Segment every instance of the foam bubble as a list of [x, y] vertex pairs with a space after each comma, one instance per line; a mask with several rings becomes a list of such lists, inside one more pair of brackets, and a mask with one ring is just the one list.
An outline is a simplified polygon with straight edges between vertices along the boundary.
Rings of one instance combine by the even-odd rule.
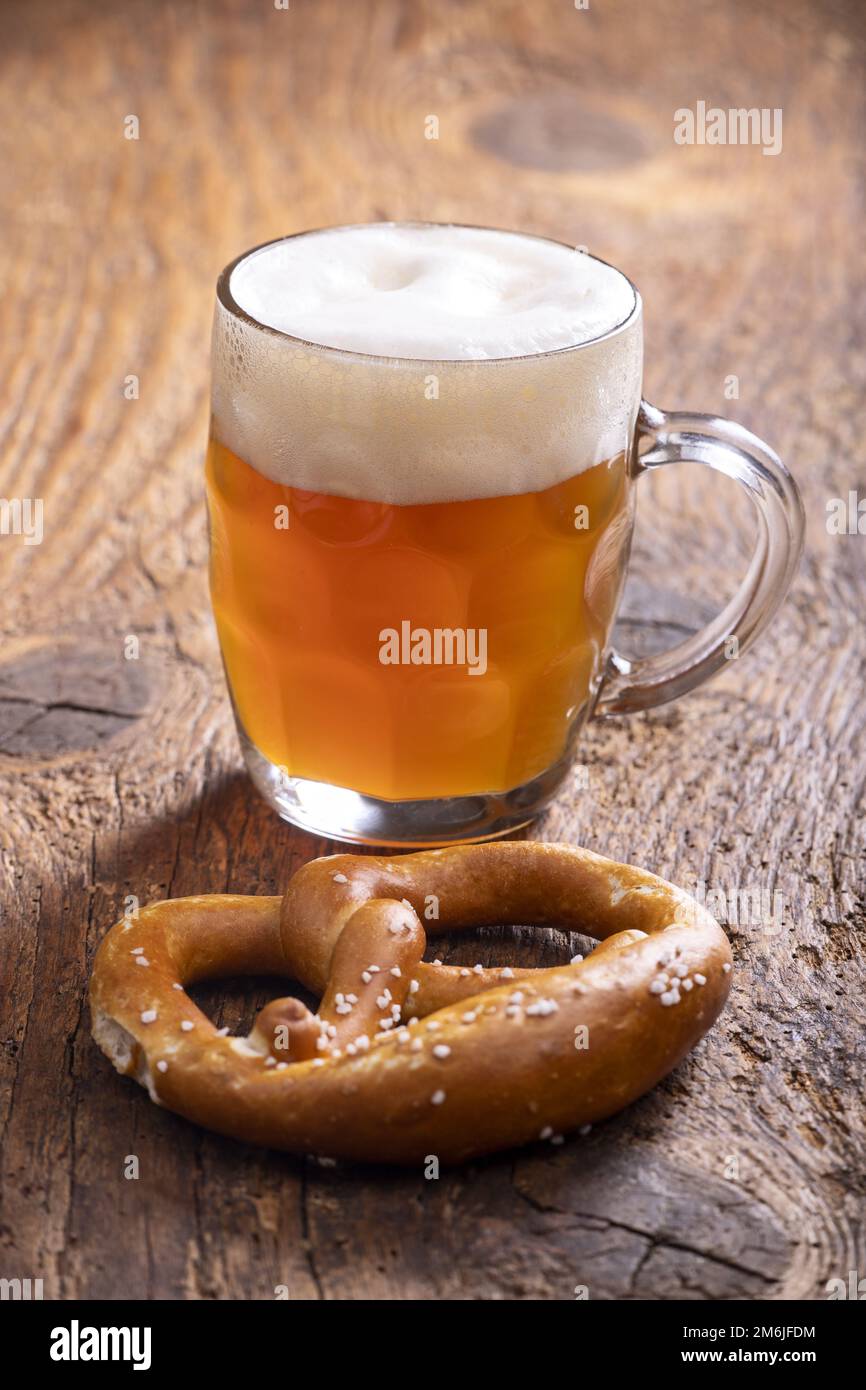
[[[580, 253], [518, 234], [388, 225], [312, 233], [278, 243], [242, 260], [231, 275], [231, 294], [258, 323], [252, 325], [218, 298], [213, 333], [213, 426], [220, 441], [272, 481], [302, 489], [400, 505], [538, 492], [628, 449], [640, 398], [642, 343], [640, 304], [625, 277]], [[388, 315], [377, 307], [401, 296], [409, 248], [428, 236], [431, 251], [410, 283], [426, 285], [408, 297], [416, 308]], [[375, 272], [380, 287], [354, 299], [342, 292]], [[315, 321], [329, 339], [348, 334], [324, 347], [303, 340]], [[307, 269], [293, 281], [282, 276], [290, 255]], [[464, 356], [438, 356], [448, 344], [453, 352], [459, 339]], [[493, 247], [504, 248], [501, 269], [493, 267]], [[357, 244], [360, 248], [357, 266], [346, 252]], [[576, 351], [550, 351], [577, 342], [584, 344]], [[255, 267], [264, 259], [269, 273], [262, 278]], [[246, 292], [256, 285], [262, 296], [255, 302]], [[563, 299], [555, 302], [554, 281], [562, 288]], [[465, 287], [478, 272], [472, 297]], [[477, 257], [463, 255], [470, 241]]]
[[622, 273], [582, 253], [554, 242], [513, 233], [464, 227], [384, 224], [325, 230], [280, 241], [250, 255], [235, 268], [230, 281], [231, 294], [242, 309], [259, 322], [314, 343], [367, 354], [438, 360], [504, 358], [538, 353], [584, 343], [619, 326], [635, 308], [634, 291]]

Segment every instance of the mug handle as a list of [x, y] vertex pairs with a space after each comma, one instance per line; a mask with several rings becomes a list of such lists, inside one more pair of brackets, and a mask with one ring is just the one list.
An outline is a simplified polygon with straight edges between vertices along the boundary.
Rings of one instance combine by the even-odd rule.
[[[736, 423], [712, 416], [680, 412], [666, 413], [642, 400], [638, 418], [635, 451], [635, 475], [676, 462], [697, 462], [734, 479], [745, 488], [757, 512], [758, 532], [756, 548], [744, 579], [727, 605], [706, 627], [662, 654], [632, 660], [611, 648], [594, 713], [601, 718], [651, 708], [676, 698], [704, 682], [733, 655], [740, 656], [766, 626], [784, 598], [798, 564], [803, 544], [805, 516], [798, 488], [782, 461], [763, 441]], [[637, 448], [645, 438], [653, 443], [642, 455]]]

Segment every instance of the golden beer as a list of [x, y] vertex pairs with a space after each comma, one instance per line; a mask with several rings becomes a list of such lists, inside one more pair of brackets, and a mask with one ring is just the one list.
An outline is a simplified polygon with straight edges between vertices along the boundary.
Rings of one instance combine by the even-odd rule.
[[304, 490], [269, 480], [212, 435], [206, 469], [211, 541], [211, 594], [226, 671], [240, 725], [255, 748], [287, 777], [327, 783], [393, 802], [507, 791], [533, 780], [565, 755], [570, 734], [593, 698], [621, 587], [629, 532], [627, 465], [622, 454], [539, 492], [436, 503], [395, 505]]

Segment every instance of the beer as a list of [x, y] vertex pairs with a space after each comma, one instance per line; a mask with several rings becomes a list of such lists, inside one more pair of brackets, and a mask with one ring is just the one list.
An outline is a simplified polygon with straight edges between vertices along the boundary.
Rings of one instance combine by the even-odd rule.
[[[506, 790], [532, 780], [563, 755], [571, 726], [589, 701], [616, 606], [625, 555], [627, 467], [622, 455], [543, 491], [514, 496], [398, 506], [294, 489], [271, 482], [214, 438], [208, 460], [212, 598], [228, 677], [240, 721], [250, 740], [271, 763], [300, 778], [329, 782], [389, 801]], [[480, 645], [440, 642], [439, 663], [412, 634], [485, 632], [483, 670]], [[273, 525], [279, 514], [288, 517], [288, 530]], [[399, 639], [383, 654], [387, 631]], [[585, 507], [587, 528], [574, 527]]]
[[[626, 277], [579, 252], [533, 237], [464, 228], [385, 225], [305, 234], [250, 253], [222, 276], [214, 333], [214, 411], [207, 466], [212, 599], [228, 681], [250, 768], [281, 814], [342, 837], [424, 842], [466, 837], [459, 805], [519, 797], [562, 770], [598, 688], [625, 569], [631, 526], [631, 452], [641, 370], [639, 303]], [[300, 803], [330, 789], [344, 795], [335, 825]], [[368, 816], [348, 824], [345, 793], [360, 805], [390, 808], [381, 834]], [[400, 807], [412, 806], [412, 828], [395, 833]], [[450, 806], [447, 833], [436, 822], [440, 805]]]

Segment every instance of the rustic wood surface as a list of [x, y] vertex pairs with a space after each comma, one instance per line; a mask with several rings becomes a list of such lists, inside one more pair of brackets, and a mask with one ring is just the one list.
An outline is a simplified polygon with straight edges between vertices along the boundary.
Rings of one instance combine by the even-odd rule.
[[[828, 535], [825, 503], [866, 484], [859, 428], [864, 388], [862, 225], [864, 22], [857, 0], [744, 0], [724, 6], [685, 0], [502, 3], [294, 0], [285, 12], [266, 0], [106, 4], [7, 2], [0, 12], [3, 267], [0, 306], [0, 495], [44, 499], [43, 544], [0, 535], [0, 851], [2, 870], [2, 1277], [43, 1277], [46, 1297], [269, 1299], [284, 1285], [292, 1298], [570, 1299], [581, 1284], [593, 1299], [821, 1299], [828, 1279], [865, 1273], [863, 1055], [865, 537]], [[589, 846], [708, 892], [776, 895], [774, 920], [729, 922], [738, 967], [731, 1002], [719, 1025], [664, 1085], [589, 1136], [502, 1156], [426, 1183], [420, 1174], [323, 1167], [223, 1141], [155, 1108], [139, 1088], [115, 1076], [91, 1040], [84, 991], [91, 954], [132, 893], [144, 900], [199, 891], [279, 892], [296, 866], [333, 847], [285, 827], [260, 802], [241, 770], [208, 607], [202, 479], [213, 283], [219, 268], [242, 248], [305, 226], [413, 215], [526, 228], [588, 245], [640, 283], [647, 304], [647, 397], [662, 404], [731, 414], [773, 441], [802, 483], [808, 519], [807, 554], [790, 600], [761, 644], [704, 690], [649, 715], [591, 726], [582, 752], [589, 790], [575, 782], [532, 834]], [[668, 641], [707, 618], [747, 561], [751, 526], [725, 484], [686, 468], [641, 483], [641, 521], [622, 628], [624, 642]], [[784, 109], [783, 152], [674, 144], [673, 111], [697, 104]], [[223, 1023], [247, 1023], [274, 985], [255, 981], [198, 993]], [[453, 945], [451, 960], [501, 960], [508, 945], [499, 934]], [[520, 960], [554, 962], [568, 946], [515, 933]], [[123, 1177], [127, 1155], [139, 1158], [139, 1180]], [[439, 116], [439, 140], [424, 139], [429, 114]], [[124, 138], [128, 115], [140, 119], [138, 140]]]

